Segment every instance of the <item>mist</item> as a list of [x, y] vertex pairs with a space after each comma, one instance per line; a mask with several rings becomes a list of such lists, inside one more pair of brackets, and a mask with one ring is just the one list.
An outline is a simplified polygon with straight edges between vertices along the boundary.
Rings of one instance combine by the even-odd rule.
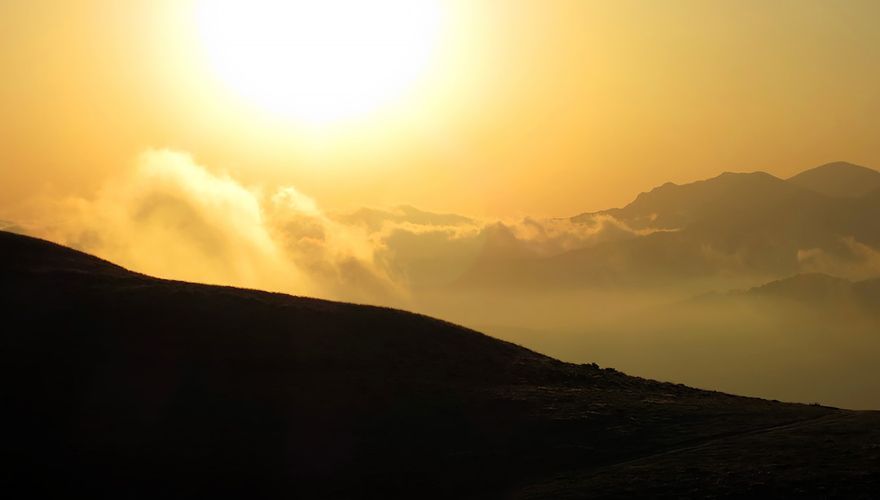
[[[639, 297], [635, 294], [573, 294], [559, 299], [558, 303], [535, 302], [525, 297], [496, 297], [479, 315], [461, 316], [463, 322], [477, 329], [560, 359], [576, 363], [593, 362], [647, 378], [666, 380], [709, 389], [779, 400], [823, 404], [848, 408], [873, 409], [880, 407], [880, 369], [876, 362], [880, 353], [880, 317], [866, 310], [826, 310], [814, 303], [801, 303], [780, 299], [752, 297], [726, 297], [710, 300], [677, 300], [671, 296]], [[553, 327], [542, 326], [538, 318], [556, 316], [563, 319]], [[536, 312], [533, 319], [509, 313], [524, 309]]]

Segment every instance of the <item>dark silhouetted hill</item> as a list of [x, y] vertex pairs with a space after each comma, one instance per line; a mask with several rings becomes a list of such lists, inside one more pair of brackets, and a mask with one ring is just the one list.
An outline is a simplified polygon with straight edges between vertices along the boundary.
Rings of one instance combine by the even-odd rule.
[[880, 172], [869, 168], [845, 162], [833, 162], [800, 173], [788, 179], [788, 182], [824, 195], [834, 197], [845, 197], [856, 198], [880, 189]]
[[93, 498], [440, 497], [578, 498], [796, 496], [871, 497], [880, 487], [880, 416], [873, 412], [857, 412], [739, 397], [637, 378], [593, 365], [571, 365], [442, 321], [400, 311], [239, 289], [156, 279], [128, 271], [103, 260], [41, 240], [0, 232], [0, 314], [2, 318], [3, 492], [11, 498], [72, 496]]

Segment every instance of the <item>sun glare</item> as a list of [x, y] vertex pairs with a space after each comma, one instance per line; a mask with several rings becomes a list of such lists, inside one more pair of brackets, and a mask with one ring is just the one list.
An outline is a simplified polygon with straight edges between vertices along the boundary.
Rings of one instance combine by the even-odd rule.
[[441, 15], [439, 1], [432, 0], [199, 0], [196, 12], [200, 36], [211, 63], [222, 82], [247, 99], [263, 108], [294, 120], [314, 124], [323, 124], [364, 115], [392, 102], [411, 88], [429, 65], [438, 39]]

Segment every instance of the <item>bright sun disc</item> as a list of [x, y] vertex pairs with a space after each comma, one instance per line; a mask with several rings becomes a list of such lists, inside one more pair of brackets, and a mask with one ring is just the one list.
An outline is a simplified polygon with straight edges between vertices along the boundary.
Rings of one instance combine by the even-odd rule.
[[197, 20], [201, 38], [213, 67], [225, 84], [261, 107], [297, 120], [312, 123], [326, 123], [365, 114], [399, 97], [412, 86], [428, 65], [437, 42], [441, 12], [437, 1], [405, 0], [202, 0], [197, 5]]

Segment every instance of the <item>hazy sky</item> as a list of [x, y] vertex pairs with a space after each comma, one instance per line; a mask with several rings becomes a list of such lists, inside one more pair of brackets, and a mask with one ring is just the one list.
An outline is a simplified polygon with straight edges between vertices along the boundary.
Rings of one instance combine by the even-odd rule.
[[[2, 0], [0, 12], [0, 208], [38, 195], [89, 194], [151, 147], [191, 153], [200, 164], [229, 173], [247, 186], [293, 185], [331, 210], [405, 202], [429, 209], [488, 215], [564, 215], [625, 204], [637, 193], [669, 180], [682, 183], [728, 171], [764, 170], [783, 176], [836, 159], [880, 168], [880, 28], [880, 2], [872, 0], [604, 1], [518, 0], [434, 2], [437, 34], [416, 79], [371, 112], [329, 123], [310, 124], [257, 105], [225, 82], [210, 60], [193, 4], [166, 0]], [[378, 31], [394, 30], [407, 16], [345, 18], [346, 9], [337, 9], [339, 23], [381, 22]], [[353, 90], [375, 79], [369, 67], [349, 79]], [[294, 77], [300, 68], [271, 53], [269, 58]]]

